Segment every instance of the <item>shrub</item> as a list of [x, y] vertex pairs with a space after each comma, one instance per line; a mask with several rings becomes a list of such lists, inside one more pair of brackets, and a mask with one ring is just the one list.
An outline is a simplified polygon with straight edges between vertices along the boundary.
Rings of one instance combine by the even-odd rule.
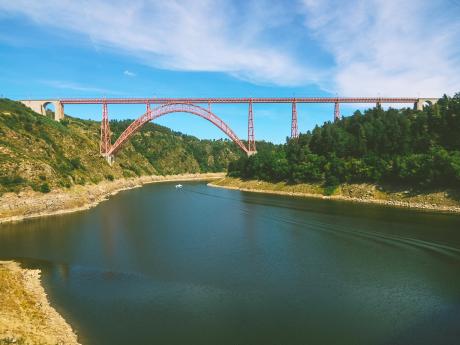
[[29, 132], [32, 132], [33, 128], [32, 124], [30, 122], [26, 122], [24, 125], [24, 129]]
[[329, 196], [333, 195], [336, 190], [338, 186], [337, 184], [332, 184], [334, 185], [326, 185], [324, 188], [324, 195]]
[[81, 169], [83, 167], [81, 161], [79, 157], [75, 157], [75, 158], [70, 159], [70, 163], [72, 168], [72, 170]]
[[40, 192], [45, 193], [49, 193], [51, 190], [48, 184], [47, 183], [43, 183], [40, 187]]

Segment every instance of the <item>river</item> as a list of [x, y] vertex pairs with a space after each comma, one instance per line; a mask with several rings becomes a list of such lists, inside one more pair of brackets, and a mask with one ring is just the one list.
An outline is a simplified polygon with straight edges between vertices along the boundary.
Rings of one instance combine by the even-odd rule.
[[27, 267], [38, 267], [43, 270], [43, 283], [52, 303], [77, 332], [83, 345], [115, 344], [216, 345], [376, 344], [458, 344], [460, 337], [460, 216], [324, 200], [293, 198], [212, 188], [197, 182], [185, 183], [182, 190], [169, 183], [149, 185], [120, 193], [93, 209], [83, 212], [0, 225], [0, 259], [17, 259]]

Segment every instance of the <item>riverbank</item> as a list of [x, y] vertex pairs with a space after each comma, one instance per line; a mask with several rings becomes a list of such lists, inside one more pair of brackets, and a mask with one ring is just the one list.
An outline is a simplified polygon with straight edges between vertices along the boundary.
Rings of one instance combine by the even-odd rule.
[[0, 344], [57, 344], [78, 345], [77, 337], [65, 320], [50, 306], [44, 290], [40, 282], [40, 270], [22, 269], [18, 263], [10, 261], [0, 261]]
[[320, 184], [300, 184], [290, 185], [283, 182], [277, 183], [271, 183], [263, 181], [253, 180], [243, 180], [236, 178], [226, 177], [208, 184], [209, 186], [243, 191], [302, 197], [328, 199], [373, 204], [378, 204], [388, 206], [447, 212], [460, 213], [460, 199], [458, 195], [454, 196], [454, 191], [441, 191], [421, 193], [416, 193], [404, 190], [386, 190], [375, 185], [369, 184], [345, 184], [341, 185], [332, 191], [331, 195], [325, 195], [327, 191]]
[[18, 193], [6, 193], [0, 197], [0, 223], [14, 221], [18, 221], [26, 219], [51, 215], [62, 214], [86, 210], [95, 206], [101, 202], [108, 199], [108, 197], [124, 190], [140, 187], [145, 184], [176, 181], [188, 181], [203, 180], [222, 179], [226, 173], [205, 173], [203, 174], [190, 174], [155, 176], [142, 176], [137, 178], [119, 179], [112, 181], [105, 181], [98, 184], [77, 185], [67, 189], [57, 189], [45, 194], [29, 190]]

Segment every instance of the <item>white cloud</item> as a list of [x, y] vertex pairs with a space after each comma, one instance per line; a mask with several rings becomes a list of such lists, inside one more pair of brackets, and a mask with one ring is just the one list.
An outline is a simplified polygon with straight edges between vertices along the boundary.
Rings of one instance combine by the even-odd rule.
[[314, 73], [301, 64], [282, 48], [282, 44], [275, 45], [263, 39], [264, 32], [280, 25], [286, 21], [288, 10], [281, 4], [273, 4], [266, 0], [241, 2], [242, 9], [231, 1], [193, 0], [144, 1], [100, 0], [96, 1], [50, 0], [33, 1], [25, 0], [0, 0], [0, 10], [23, 14], [40, 24], [53, 26], [86, 35], [100, 46], [110, 47], [122, 52], [135, 55], [146, 63], [160, 68], [189, 71], [214, 71], [227, 73], [239, 78], [260, 83], [272, 83], [280, 85], [295, 85], [307, 82]]
[[[282, 86], [297, 86], [316, 84], [333, 94], [346, 95], [359, 95], [438, 96], [445, 92], [452, 94], [460, 89], [460, 2], [456, 0], [348, 0], [303, 0], [281, 1], [259, 0], [236, 1], [226, 0], [130, 0], [83, 0], [79, 1], [65, 0], [0, 0], [0, 14], [21, 14], [42, 25], [54, 27], [65, 32], [73, 32], [88, 38], [88, 44], [99, 49], [108, 49], [134, 56], [145, 64], [171, 70], [221, 72], [259, 84], [267, 83]], [[319, 63], [313, 56], [320, 50], [320, 59], [332, 56], [331, 63]], [[130, 76], [131, 71], [124, 71], [125, 75]]]
[[453, 93], [460, 90], [460, 23], [458, 19], [460, 14], [460, 6], [456, 3], [448, 1], [396, 0], [369, 0], [331, 1], [303, 0], [306, 11], [306, 25], [317, 40], [323, 43], [323, 47], [333, 55], [337, 65], [330, 76], [335, 80], [334, 89], [342, 95], [402, 95], [439, 96], [443, 93]]
[[136, 75], [136, 74], [128, 70], [126, 70], [122, 73], [125, 75], [129, 77], [135, 77]]

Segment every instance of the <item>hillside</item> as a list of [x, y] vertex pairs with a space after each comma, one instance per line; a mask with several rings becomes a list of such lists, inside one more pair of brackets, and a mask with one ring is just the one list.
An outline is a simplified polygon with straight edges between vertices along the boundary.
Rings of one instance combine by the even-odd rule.
[[[174, 132], [167, 128], [151, 123], [144, 126], [123, 148], [117, 155], [112, 167], [99, 154], [100, 123], [68, 117], [60, 123], [38, 114], [27, 108], [20, 103], [6, 99], [0, 99], [0, 194], [10, 191], [16, 192], [25, 189], [30, 188], [36, 191], [47, 192], [55, 188], [69, 188], [73, 185], [81, 185], [120, 178], [154, 174], [158, 175], [224, 171], [230, 161], [239, 157], [240, 153], [236, 146], [229, 140], [200, 140], [195, 137]], [[132, 120], [110, 122], [113, 134], [112, 142]]]
[[419, 192], [451, 189], [457, 196], [460, 189], [460, 93], [452, 97], [443, 96], [435, 105], [426, 106], [423, 111], [408, 109], [384, 109], [377, 107], [363, 112], [357, 111], [352, 115], [334, 123], [328, 122], [282, 145], [260, 148], [258, 153], [248, 158], [244, 156], [229, 165], [229, 176], [273, 182], [285, 182], [289, 184], [314, 183], [324, 186], [327, 193], [331, 193], [342, 183], [366, 183], [375, 184], [390, 189], [410, 190]]

